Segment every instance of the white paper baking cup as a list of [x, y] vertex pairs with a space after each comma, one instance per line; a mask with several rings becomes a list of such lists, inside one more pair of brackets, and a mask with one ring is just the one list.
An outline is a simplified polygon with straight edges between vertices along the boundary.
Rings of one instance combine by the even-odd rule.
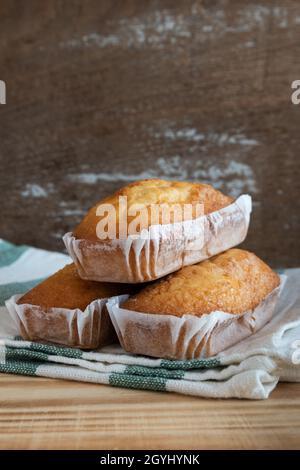
[[93, 241], [76, 239], [71, 232], [65, 234], [63, 238], [67, 250], [77, 267], [80, 278], [102, 282], [139, 283], [157, 279], [188, 265], [200, 262], [241, 243], [247, 235], [252, 205], [250, 195], [242, 195], [233, 203], [219, 210], [192, 220], [179, 223], [150, 226], [147, 232], [149, 236], [137, 238], [130, 236], [126, 239], [106, 240]]
[[280, 285], [271, 292], [254, 310], [239, 314], [233, 314], [220, 311], [216, 311], [197, 317], [193, 315], [184, 315], [180, 317], [169, 315], [153, 314], [137, 312], [125, 309], [120, 306], [129, 296], [112, 297], [108, 302], [107, 308], [121, 344], [126, 351], [131, 353], [162, 358], [182, 360], [210, 357], [215, 355], [254, 333], [263, 327], [266, 323], [270, 321], [274, 313], [276, 303], [287, 277], [282, 274]]
[[116, 341], [116, 336], [106, 308], [107, 299], [98, 299], [91, 302], [84, 311], [78, 309], [54, 308], [44, 309], [40, 306], [27, 304], [16, 304], [23, 295], [15, 295], [8, 299], [5, 303], [10, 315], [16, 324], [23, 339], [31, 341], [37, 341], [54, 343], [76, 348], [89, 349], [98, 348]]

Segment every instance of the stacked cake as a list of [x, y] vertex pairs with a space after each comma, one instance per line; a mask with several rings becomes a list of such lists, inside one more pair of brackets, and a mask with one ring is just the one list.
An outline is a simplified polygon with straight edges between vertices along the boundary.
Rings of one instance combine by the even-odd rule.
[[252, 252], [234, 248], [246, 238], [252, 208], [250, 195], [242, 195], [234, 200], [206, 184], [151, 179], [135, 182], [101, 201], [89, 211], [77, 228], [64, 236], [64, 242], [73, 262], [22, 296], [16, 295], [7, 301], [8, 310], [18, 325], [22, 337], [30, 340], [51, 342], [86, 349], [97, 349], [118, 339], [125, 350], [132, 353], [172, 359], [187, 359], [214, 355], [257, 331], [272, 317], [280, 289], [280, 277]]

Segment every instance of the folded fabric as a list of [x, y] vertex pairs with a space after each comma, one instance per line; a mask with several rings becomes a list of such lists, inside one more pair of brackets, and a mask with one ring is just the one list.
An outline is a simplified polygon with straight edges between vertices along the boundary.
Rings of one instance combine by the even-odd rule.
[[58, 378], [96, 383], [128, 388], [175, 392], [202, 397], [266, 399], [279, 381], [300, 382], [300, 269], [288, 269], [282, 272], [287, 275], [287, 281], [277, 306], [274, 318], [262, 330], [228, 349], [214, 358], [197, 360], [179, 361], [165, 360], [127, 354], [117, 345], [110, 346], [97, 351], [85, 352], [81, 350], [24, 341], [18, 336], [18, 332], [4, 305], [4, 301], [15, 293], [23, 293], [41, 280], [66, 264], [70, 259], [65, 255], [26, 247], [17, 247], [3, 240], [0, 244], [0, 329], [0, 372]]

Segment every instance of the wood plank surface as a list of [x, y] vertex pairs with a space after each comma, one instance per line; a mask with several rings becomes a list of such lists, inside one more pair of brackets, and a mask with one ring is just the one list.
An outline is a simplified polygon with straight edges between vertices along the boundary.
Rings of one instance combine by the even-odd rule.
[[181, 449], [300, 449], [300, 384], [280, 384], [268, 400], [263, 401], [202, 399], [178, 395], [171, 393], [140, 391], [114, 388], [107, 386], [0, 374], [0, 449]]
[[276, 267], [300, 266], [300, 198], [299, 131], [300, 107], [291, 103], [291, 82], [300, 78], [300, 2], [293, 0], [262, 0], [255, 2], [248, 0], [104, 0], [72, 1], [2, 0], [0, 4], [0, 78], [7, 83], [7, 105], [0, 105], [0, 185], [1, 203], [0, 236], [15, 242], [62, 250], [61, 235], [77, 224], [87, 209], [102, 197], [130, 181], [146, 177], [157, 177], [205, 181], [234, 196], [249, 191], [254, 197], [254, 211], [248, 239], [244, 245]]

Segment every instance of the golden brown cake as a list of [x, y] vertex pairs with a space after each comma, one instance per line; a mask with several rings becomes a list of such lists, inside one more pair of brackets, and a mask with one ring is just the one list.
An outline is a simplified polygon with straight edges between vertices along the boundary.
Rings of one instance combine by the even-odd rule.
[[[232, 202], [232, 198], [225, 195], [208, 184], [204, 184], [187, 182], [175, 182], [158, 179], [148, 179], [134, 182], [122, 188], [113, 195], [108, 197], [101, 201], [91, 208], [86, 216], [74, 232], [75, 238], [95, 241], [98, 240], [96, 232], [96, 227], [101, 218], [96, 213], [97, 209], [100, 204], [111, 204], [115, 207], [117, 216], [117, 223], [119, 219], [119, 196], [126, 196], [127, 200], [127, 207], [130, 208], [134, 204], [142, 204], [146, 206], [148, 210], [148, 223], [142, 228], [147, 228], [150, 224], [150, 206], [153, 204], [165, 204], [172, 208], [176, 205], [191, 204], [193, 207], [192, 215], [196, 216], [196, 204], [203, 204], [203, 213], [207, 214], [220, 209], [228, 205]], [[129, 224], [135, 218], [127, 214], [127, 223]], [[164, 223], [160, 212], [156, 223]], [[170, 222], [173, 222], [174, 213], [171, 212]], [[117, 235], [119, 228], [117, 225]]]
[[191, 359], [214, 356], [258, 331], [272, 318], [280, 291], [280, 277], [254, 254], [241, 249], [231, 249], [206, 261], [184, 268], [146, 287], [123, 303], [114, 298], [108, 302], [109, 313], [123, 349], [131, 353], [170, 359]]
[[272, 290], [279, 285], [280, 280], [277, 274], [253, 253], [239, 249], [231, 249], [210, 259], [194, 265], [185, 267], [169, 276], [146, 287], [138, 293], [127, 300], [121, 307], [132, 311], [164, 315], [168, 314], [180, 317], [186, 314], [200, 316], [218, 310], [234, 314], [240, 314], [246, 311], [254, 309]]
[[248, 229], [251, 210], [251, 197], [245, 194], [234, 200], [206, 184], [149, 179], [135, 182], [121, 189], [114, 194], [101, 201], [90, 210], [74, 232], [66, 233], [63, 238], [66, 248], [76, 265], [81, 278], [101, 282], [140, 283], [158, 279], [185, 266], [200, 262], [237, 245], [245, 239]]
[[87, 281], [80, 278], [77, 271], [75, 264], [71, 263], [66, 266], [42, 282], [25, 294], [18, 300], [18, 304], [23, 304], [38, 305], [46, 309], [54, 307], [73, 309], [77, 308], [83, 311], [93, 300], [111, 297], [115, 295], [120, 295], [126, 293], [134, 292], [134, 285], [119, 284], [113, 283], [101, 283], [93, 281]]
[[105, 302], [97, 299], [105, 299], [117, 295], [136, 292], [135, 285], [104, 283], [99, 283], [92, 281], [85, 281], [80, 278], [73, 263], [66, 266], [19, 298], [16, 303], [12, 298], [7, 303], [7, 307], [19, 327], [22, 337], [27, 340], [51, 342], [84, 349], [94, 349], [116, 341], [117, 339], [106, 308]]

